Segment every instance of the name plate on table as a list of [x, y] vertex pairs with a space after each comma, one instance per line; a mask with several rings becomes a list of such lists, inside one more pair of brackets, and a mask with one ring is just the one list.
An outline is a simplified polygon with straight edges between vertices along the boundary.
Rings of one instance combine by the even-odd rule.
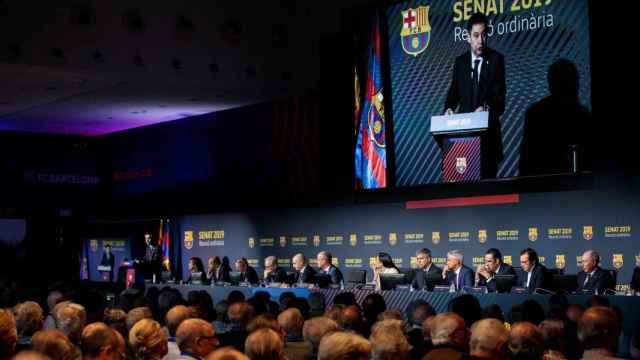
[[483, 294], [488, 293], [488, 290], [486, 286], [467, 286], [463, 288], [466, 293]]
[[252, 287], [251, 283], [244, 281], [246, 282], [239, 282], [238, 286], [241, 287]]
[[431, 125], [430, 132], [435, 135], [446, 134], [464, 133], [472, 131], [486, 130], [488, 127], [488, 112], [480, 112], [456, 114], [451, 115], [435, 116], [431, 116]]
[[292, 288], [308, 288], [312, 285], [308, 283], [297, 283], [292, 285]]
[[282, 285], [282, 283], [278, 282], [272, 282], [268, 284], [265, 286], [268, 288], [280, 288]]
[[512, 287], [511, 290], [511, 294], [528, 294], [528, 289], [524, 287]]
[[99, 265], [97, 268], [98, 271], [102, 271], [109, 272], [112, 270], [111, 266], [105, 266]]
[[450, 286], [442, 285], [436, 285], [433, 290], [433, 292], [450, 292]]

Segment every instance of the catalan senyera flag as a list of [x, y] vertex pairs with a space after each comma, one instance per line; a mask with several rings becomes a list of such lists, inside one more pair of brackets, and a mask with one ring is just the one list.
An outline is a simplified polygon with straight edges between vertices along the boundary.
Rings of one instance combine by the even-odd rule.
[[167, 218], [166, 220], [162, 219], [160, 222], [159, 237], [158, 235], [159, 241], [159, 245], [162, 251], [162, 263], [167, 271], [171, 272], [170, 249], [170, 222]]
[[387, 184], [386, 173], [387, 166], [386, 161], [385, 118], [384, 110], [383, 83], [381, 61], [381, 51], [380, 20], [377, 12], [372, 23], [371, 41], [368, 53], [368, 62], [366, 84], [357, 130], [357, 143], [355, 151], [355, 173], [358, 185], [365, 189], [385, 188]]

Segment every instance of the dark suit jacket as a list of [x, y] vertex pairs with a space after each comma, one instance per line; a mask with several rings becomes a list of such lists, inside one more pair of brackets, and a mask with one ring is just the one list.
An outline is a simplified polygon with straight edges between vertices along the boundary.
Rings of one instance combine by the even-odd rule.
[[522, 270], [519, 271], [517, 285], [523, 287], [527, 288], [530, 293], [534, 293], [537, 288], [547, 288], [548, 284], [548, 271], [546, 267], [540, 264], [536, 264], [531, 275], [531, 277], [528, 288], [526, 285], [527, 273]]
[[458, 284], [455, 283], [456, 279], [456, 275], [454, 271], [449, 271], [447, 274], [447, 285], [455, 284], [457, 290], [459, 290], [466, 286], [474, 286], [474, 273], [472, 269], [464, 265], [460, 269], [458, 277]]
[[220, 265], [217, 270], [211, 273], [207, 272], [207, 278], [210, 283], [223, 282], [231, 283], [230, 276], [230, 269], [228, 266]]
[[310, 284], [315, 283], [315, 271], [311, 266], [307, 265], [305, 265], [305, 267], [301, 270], [303, 271], [296, 272], [295, 275], [294, 283], [305, 283]]
[[[497, 290], [496, 285], [496, 281], [491, 278], [487, 280], [481, 274], [480, 279], [478, 285], [481, 286], [486, 286], [489, 292], [496, 292]], [[515, 269], [511, 265], [502, 263], [496, 274], [501, 275], [517, 275]]]
[[250, 283], [251, 284], [258, 284], [259, 282], [258, 274], [254, 268], [250, 266], [247, 266], [247, 268], [246, 272], [242, 274], [241, 279], [241, 281], [245, 281]]
[[[438, 267], [432, 263], [430, 267], [428, 272], [426, 272], [421, 269], [416, 270], [414, 278], [412, 282], [412, 287], [415, 289], [425, 289], [427, 286], [427, 280], [426, 282], [427, 275], [431, 275], [441, 277], [442, 273], [442, 269]], [[431, 288], [427, 290], [432, 290]]]
[[578, 272], [577, 285], [577, 291], [588, 290], [597, 290], [598, 294], [602, 294], [607, 289], [611, 288], [615, 288], [615, 284], [613, 284], [613, 279], [609, 272], [597, 266], [593, 275], [586, 284], [584, 282], [588, 274], [583, 271]]
[[333, 265], [330, 265], [330, 266], [326, 273], [330, 276], [331, 280], [331, 284], [341, 284], [343, 281], [343, 276], [341, 272], [338, 268]]
[[287, 273], [284, 269], [280, 267], [276, 267], [274, 271], [266, 277], [265, 276], [264, 282], [267, 283], [275, 282], [278, 283], [282, 283], [286, 282], [287, 277]]
[[640, 291], [640, 267], [635, 267], [633, 273], [631, 282], [630, 286], [632, 290], [639, 291]]
[[483, 178], [495, 177], [498, 163], [503, 159], [500, 118], [505, 109], [506, 88], [504, 55], [485, 47], [480, 73], [477, 95], [474, 99], [472, 75], [471, 52], [467, 51], [455, 59], [452, 79], [445, 104], [445, 109], [451, 109], [460, 113], [468, 113], [473, 112], [479, 107], [485, 105], [489, 106], [489, 128], [482, 136], [481, 142], [482, 152], [482, 168]]

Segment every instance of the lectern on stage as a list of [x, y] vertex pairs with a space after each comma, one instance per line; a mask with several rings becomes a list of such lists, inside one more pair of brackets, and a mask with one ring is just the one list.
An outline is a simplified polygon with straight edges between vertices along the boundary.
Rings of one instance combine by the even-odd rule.
[[481, 179], [481, 158], [482, 154], [481, 147], [481, 136], [488, 128], [488, 112], [484, 112], [466, 113], [431, 117], [431, 126], [430, 131], [436, 140], [440, 144], [442, 151], [442, 162], [443, 182], [466, 182], [477, 181]]

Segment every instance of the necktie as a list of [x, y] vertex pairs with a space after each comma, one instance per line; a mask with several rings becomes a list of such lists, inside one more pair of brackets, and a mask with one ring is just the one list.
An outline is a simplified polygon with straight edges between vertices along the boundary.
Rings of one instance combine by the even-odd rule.
[[478, 94], [479, 72], [479, 66], [481, 61], [480, 59], [476, 59], [475, 61], [474, 59], [474, 64], [472, 73], [473, 77], [473, 101], [474, 109], [471, 110], [474, 111], [478, 104]]
[[583, 286], [586, 286], [590, 279], [591, 275], [592, 274], [588, 273], [585, 279]]

